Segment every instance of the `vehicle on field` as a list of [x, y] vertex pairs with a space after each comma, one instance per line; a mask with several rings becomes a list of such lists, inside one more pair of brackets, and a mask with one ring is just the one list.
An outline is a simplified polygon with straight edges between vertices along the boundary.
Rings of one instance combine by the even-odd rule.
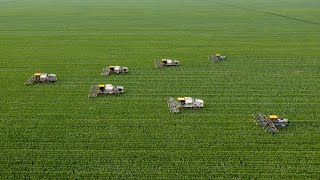
[[109, 84], [99, 84], [97, 85], [92, 85], [90, 90], [89, 93], [88, 97], [97, 97], [99, 95], [109, 95], [122, 94], [124, 92], [124, 88], [121, 86]]
[[25, 83], [26, 85], [30, 85], [34, 83], [47, 83], [56, 82], [57, 80], [57, 76], [55, 74], [39, 73], [35, 73], [35, 74], [31, 76], [32, 77], [28, 79]]
[[261, 113], [258, 113], [255, 117], [255, 121], [257, 125], [262, 127], [265, 128], [265, 131], [268, 132], [275, 134], [274, 133], [278, 132], [278, 129], [285, 128], [289, 125], [288, 119], [284, 119], [280, 118], [276, 115], [269, 115], [267, 116]]
[[168, 59], [161, 59], [163, 60], [158, 60], [154, 61], [156, 68], [159, 68], [173, 66], [179, 66], [180, 64], [180, 62], [176, 60]]
[[202, 108], [204, 105], [204, 101], [200, 99], [191, 97], [179, 97], [175, 99], [174, 97], [169, 97], [168, 100], [168, 104], [170, 112], [175, 113], [181, 112], [180, 111], [180, 109], [185, 108]]
[[108, 76], [108, 75], [117, 74], [124, 74], [128, 72], [128, 68], [127, 67], [113, 66], [108, 66], [104, 68], [103, 67], [101, 75]]
[[226, 58], [226, 56], [223, 56], [219, 54], [214, 54], [216, 55], [212, 55], [208, 56], [208, 59], [214, 61], [214, 62], [219, 61], [224, 61]]

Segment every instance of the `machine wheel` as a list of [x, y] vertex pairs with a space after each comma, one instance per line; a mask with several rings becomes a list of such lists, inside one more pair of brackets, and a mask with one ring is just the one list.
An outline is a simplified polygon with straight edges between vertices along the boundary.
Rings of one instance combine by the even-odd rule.
[[266, 132], [269, 132], [273, 134], [277, 132], [277, 129], [274, 127], [271, 126], [266, 128]]

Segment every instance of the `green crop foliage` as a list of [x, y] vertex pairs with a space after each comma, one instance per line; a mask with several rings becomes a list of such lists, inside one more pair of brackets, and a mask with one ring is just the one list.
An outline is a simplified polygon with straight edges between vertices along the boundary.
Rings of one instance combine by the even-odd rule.
[[[0, 0], [0, 112], [0, 179], [92, 178], [141, 179], [295, 179], [319, 179], [320, 169], [320, 92], [320, 13], [318, 0], [237, 0], [197, 0], [89, 0]], [[276, 114], [289, 120], [292, 125], [275, 135], [268, 134], [254, 124], [252, 115], [259, 112]], [[187, 109], [178, 114], [170, 114], [165, 99], [169, 96], [188, 96], [197, 97], [205, 101], [204, 109]], [[124, 86], [126, 92], [119, 96], [91, 99], [87, 97], [91, 85], [102, 82]], [[26, 86], [22, 84], [35, 72], [57, 73], [58, 82], [53, 84], [37, 84]], [[130, 72], [125, 75], [100, 77], [101, 69], [108, 64], [128, 67]], [[180, 60], [181, 66], [174, 68], [155, 69], [153, 59], [170, 58]], [[206, 57], [215, 52], [227, 55], [226, 62], [212, 63]]]

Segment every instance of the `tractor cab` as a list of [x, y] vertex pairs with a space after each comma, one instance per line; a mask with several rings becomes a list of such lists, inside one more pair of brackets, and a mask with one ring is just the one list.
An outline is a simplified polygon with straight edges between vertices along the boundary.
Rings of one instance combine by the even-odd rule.
[[216, 55], [212, 55], [208, 57], [210, 60], [217, 61], [221, 61], [225, 60], [226, 56], [222, 56], [221, 54], [214, 54]]
[[189, 108], [200, 107], [200, 108], [204, 106], [203, 103], [204, 105], [204, 101], [200, 99], [196, 98], [188, 97], [180, 97], [178, 98], [177, 99], [177, 100], [180, 106], [187, 108]]
[[97, 97], [97, 95], [107, 95], [122, 94], [124, 92], [124, 88], [121, 86], [114, 85], [110, 84], [101, 84], [103, 83], [96, 85], [92, 85], [90, 90], [89, 93], [88, 97]]
[[[166, 59], [162, 59], [162, 63], [167, 64], [168, 62], [168, 60]], [[171, 61], [172, 61], [172, 60], [171, 59]]]
[[105, 92], [105, 85], [104, 84], [100, 84], [99, 83], [98, 88], [100, 91], [101, 92]]
[[178, 101], [180, 105], [185, 105], [186, 103], [185, 98], [181, 97], [178, 97], [177, 100]]
[[35, 73], [34, 76], [35, 80], [39, 81], [40, 79], [40, 77], [42, 73]]
[[175, 99], [176, 98], [170, 97], [168, 99], [168, 105], [171, 113], [176, 113], [180, 112], [180, 109], [183, 108], [202, 108], [204, 105], [204, 101], [200, 99], [191, 97], [179, 97]]
[[192, 107], [194, 106], [193, 99], [190, 97], [181, 97], [177, 98], [179, 105], [185, 108]]
[[155, 61], [154, 61], [156, 68], [167, 67], [173, 67], [181, 65], [179, 63], [179, 61], [170, 59], [163, 59], [159, 60], [159, 59]]
[[40, 77], [42, 73], [35, 73], [34, 76], [36, 77]]
[[165, 65], [170, 66], [175, 66], [179, 65], [179, 61], [170, 59], [162, 59], [162, 63]]
[[115, 66], [109, 66], [109, 74], [110, 74], [114, 73], [115, 69]]
[[288, 119], [279, 118], [277, 115], [269, 115], [268, 117], [274, 124], [277, 128], [283, 128], [287, 126], [289, 122], [288, 123]]
[[107, 67], [102, 69], [102, 71], [101, 75], [108, 76], [108, 75], [117, 74], [124, 74], [128, 72], [128, 68], [127, 67], [115, 66], [109, 66]]
[[217, 54], [214, 56], [216, 56], [218, 60], [224, 60], [225, 58], [226, 57], [221, 55], [221, 54]]
[[278, 116], [276, 115], [269, 115], [268, 118], [273, 121], [277, 120], [278, 118]]
[[269, 117], [268, 115], [269, 119], [275, 122], [281, 122], [288, 123], [288, 119], [279, 118], [277, 115], [269, 115]]

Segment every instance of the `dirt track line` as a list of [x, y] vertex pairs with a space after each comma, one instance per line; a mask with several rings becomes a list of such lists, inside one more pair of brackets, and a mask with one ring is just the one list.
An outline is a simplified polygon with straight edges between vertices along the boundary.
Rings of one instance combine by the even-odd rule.
[[220, 3], [222, 2], [217, 2], [215, 1], [216, 4], [218, 4], [231, 7], [239, 9], [243, 9], [244, 10], [258, 12], [267, 14], [276, 16], [281, 17], [288, 19], [289, 19], [305, 23], [316, 25], [320, 25], [320, 23], [307, 20], [297, 18], [288, 16], [275, 13], [271, 12], [265, 11], [254, 9], [247, 8], [243, 7], [230, 4]]

